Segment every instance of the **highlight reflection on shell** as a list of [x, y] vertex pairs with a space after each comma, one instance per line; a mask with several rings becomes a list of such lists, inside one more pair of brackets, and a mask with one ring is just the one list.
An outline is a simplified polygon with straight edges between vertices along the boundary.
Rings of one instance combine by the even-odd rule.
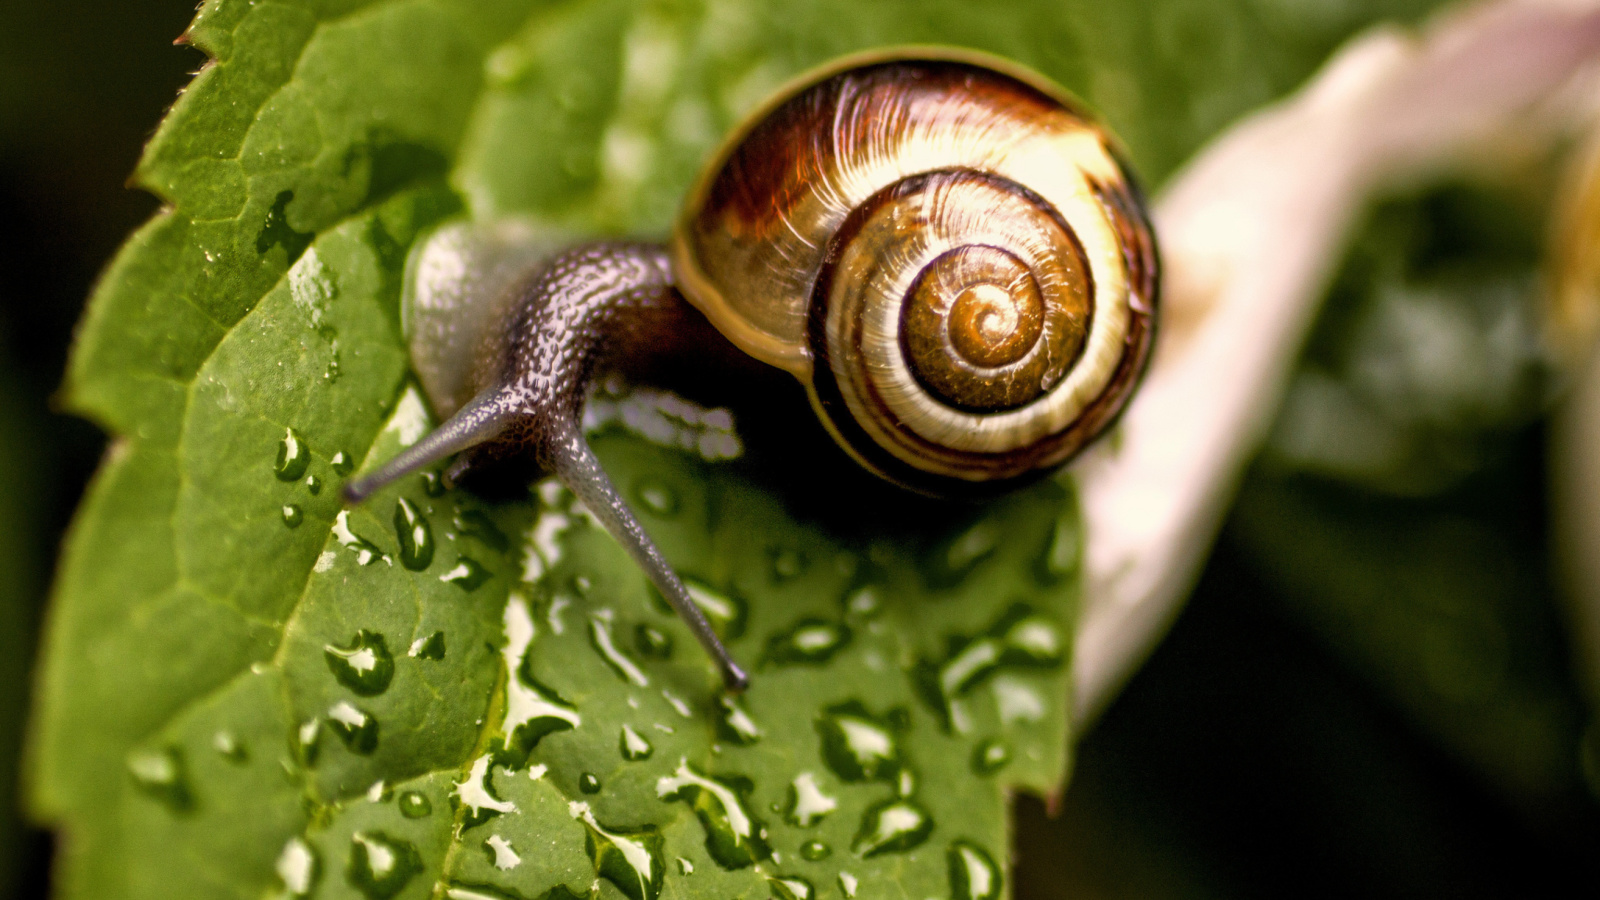
[[1156, 295], [1156, 256], [1145, 213], [1103, 131], [1057, 89], [1037, 77], [979, 57], [926, 58], [914, 56], [837, 67], [784, 94], [731, 141], [690, 197], [673, 246], [675, 276], [683, 293], [740, 348], [801, 378], [833, 435], [871, 470], [910, 486], [935, 492], [1023, 477], [1063, 462], [1108, 425], [1126, 400], [1148, 354]]

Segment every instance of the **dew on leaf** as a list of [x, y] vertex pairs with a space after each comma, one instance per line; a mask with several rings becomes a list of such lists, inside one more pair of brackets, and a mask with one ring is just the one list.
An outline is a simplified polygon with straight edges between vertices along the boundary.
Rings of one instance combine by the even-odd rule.
[[988, 852], [970, 841], [958, 840], [950, 845], [947, 855], [952, 900], [1000, 900], [1002, 877], [1000, 870]]
[[378, 746], [379, 726], [375, 717], [344, 701], [339, 701], [327, 711], [329, 728], [338, 736], [349, 751], [358, 755], [370, 755]]
[[368, 789], [365, 796], [368, 801], [372, 803], [379, 803], [386, 802], [392, 795], [392, 789], [384, 780], [380, 779], [372, 784]]
[[398, 539], [400, 561], [405, 568], [414, 571], [426, 570], [434, 557], [435, 545], [431, 527], [426, 517], [406, 497], [397, 500], [392, 522]]
[[639, 687], [649, 686], [649, 679], [638, 666], [616, 646], [612, 628], [612, 614], [610, 610], [602, 610], [591, 616], [589, 632], [592, 645], [612, 670], [622, 679]]
[[170, 810], [177, 813], [188, 812], [195, 807], [195, 799], [188, 782], [186, 765], [181, 751], [174, 747], [165, 747], [156, 749], [137, 750], [129, 754], [126, 764], [129, 774], [140, 791], [160, 802]]
[[304, 515], [300, 506], [296, 504], [288, 504], [281, 507], [281, 514], [282, 520], [286, 527], [293, 529], [301, 525], [304, 519]]
[[414, 658], [435, 661], [445, 659], [445, 634], [441, 631], [435, 631], [428, 635], [414, 639], [408, 650], [408, 656]]
[[[692, 718], [693, 714], [691, 709], [685, 701], [668, 690], [663, 689], [660, 694], [666, 702], [681, 716], [685, 718]], [[664, 728], [667, 733], [671, 733], [671, 729], [664, 726], [656, 726], [659, 728]]]
[[274, 867], [286, 893], [290, 896], [303, 897], [310, 893], [320, 873], [320, 864], [314, 849], [302, 838], [297, 836], [289, 839], [281, 850]]
[[280, 481], [289, 482], [298, 481], [305, 473], [310, 461], [310, 451], [303, 439], [291, 428], [286, 428], [284, 436], [279, 443], [273, 472]]
[[493, 791], [491, 779], [491, 769], [493, 761], [490, 755], [486, 754], [475, 759], [462, 781], [454, 784], [451, 795], [466, 814], [459, 828], [463, 831], [501, 814], [514, 812], [518, 809], [512, 801], [500, 799]]
[[1036, 722], [1042, 720], [1046, 713], [1045, 699], [1031, 686], [1016, 678], [1002, 675], [995, 678], [991, 684], [991, 688], [995, 696], [998, 713], [1002, 725], [1009, 725], [1016, 722]]
[[793, 779], [789, 789], [786, 817], [791, 824], [800, 827], [810, 827], [836, 809], [839, 803], [836, 799], [823, 793], [813, 774], [809, 772], [802, 772]]
[[767, 879], [775, 900], [811, 900], [816, 895], [813, 885], [807, 880], [798, 876], [772, 876]]
[[302, 723], [294, 729], [291, 743], [294, 755], [301, 765], [308, 768], [315, 765], [320, 754], [321, 732], [321, 720], [315, 717]]
[[1008, 745], [1002, 740], [994, 738], [981, 741], [974, 750], [972, 760], [972, 768], [976, 773], [984, 775], [991, 774], [1001, 768], [1008, 763], [1011, 757], [1011, 752]]
[[838, 875], [838, 882], [842, 893], [846, 900], [852, 900], [856, 895], [858, 884], [858, 879], [849, 872], [841, 871]]
[[248, 759], [248, 753], [246, 747], [232, 731], [223, 730], [215, 733], [212, 740], [212, 746], [223, 758], [234, 763], [245, 763]]
[[829, 708], [816, 724], [821, 739], [823, 759], [840, 779], [851, 782], [891, 779], [900, 770], [901, 760], [897, 738], [888, 725], [872, 715], [856, 700]]
[[[1005, 668], [1055, 668], [1065, 663], [1065, 645], [1058, 626], [1020, 603], [1005, 611], [983, 634], [950, 639], [948, 652], [943, 660], [924, 660], [916, 666], [914, 678], [921, 696], [940, 717], [946, 728], [960, 731], [966, 728], [956, 703], [961, 697]], [[1039, 706], [1039, 715], [1021, 714], [1023, 718], [1036, 719], [1043, 715], [1043, 699], [1031, 704], [1014, 690], [1017, 711]]]
[[679, 511], [680, 501], [677, 494], [670, 485], [655, 479], [648, 478], [640, 481], [635, 489], [635, 496], [641, 507], [660, 517], [671, 517]]
[[876, 615], [882, 608], [882, 598], [877, 588], [867, 585], [856, 589], [845, 597], [845, 608], [850, 615], [863, 618], [870, 618]]
[[470, 557], [461, 555], [454, 567], [439, 576], [441, 582], [453, 584], [469, 592], [475, 590], [493, 576], [481, 563]]
[[662, 859], [663, 837], [653, 825], [637, 829], [609, 828], [599, 825], [587, 803], [571, 802], [568, 812], [587, 827], [586, 849], [597, 875], [610, 881], [630, 900], [657, 900], [662, 888], [665, 871]]
[[475, 539], [497, 552], [505, 552], [510, 546], [508, 537], [498, 528], [486, 513], [475, 509], [458, 511], [453, 518], [453, 524], [459, 534]]
[[427, 796], [417, 791], [406, 791], [401, 793], [397, 799], [397, 806], [404, 817], [411, 819], [424, 818], [432, 814], [432, 804]]
[[330, 460], [330, 466], [335, 473], [341, 476], [345, 476], [351, 473], [354, 469], [354, 463], [349, 455], [343, 451], [337, 451]]
[[761, 729], [738, 702], [730, 696], [724, 695], [719, 698], [718, 707], [717, 735], [723, 739], [742, 746], [755, 743], [762, 735]]
[[988, 518], [977, 523], [944, 545], [940, 554], [930, 561], [928, 571], [935, 574], [937, 583], [955, 583], [966, 577], [981, 562], [994, 552], [1005, 533], [999, 523]]
[[1080, 565], [1082, 540], [1076, 517], [1063, 517], [1057, 521], [1050, 540], [1040, 564], [1047, 584], [1074, 574]]
[[350, 510], [342, 510], [336, 515], [332, 533], [339, 544], [356, 553], [358, 565], [367, 566], [379, 561], [389, 563], [387, 556], [372, 542], [354, 533], [351, 529], [348, 520]]
[[642, 736], [629, 725], [624, 724], [621, 729], [619, 740], [620, 753], [625, 760], [632, 761], [641, 761], [649, 758], [653, 752], [653, 748], [649, 741]]
[[935, 823], [921, 807], [907, 799], [893, 799], [870, 808], [864, 813], [861, 826], [852, 844], [852, 850], [865, 859], [885, 853], [907, 851], [923, 843], [932, 831]]
[[601, 782], [597, 775], [586, 772], [581, 774], [578, 779], [578, 787], [581, 792], [585, 794], [597, 794], [601, 789]]
[[849, 628], [841, 624], [816, 618], [808, 618], [802, 620], [786, 632], [775, 635], [769, 640], [766, 653], [767, 661], [779, 664], [819, 664], [827, 662], [851, 640], [851, 632]]
[[500, 835], [496, 834], [490, 836], [485, 842], [485, 848], [488, 854], [490, 863], [497, 869], [504, 871], [516, 868], [522, 861], [521, 857], [516, 853], [511, 843]]
[[359, 629], [347, 646], [324, 645], [324, 657], [330, 671], [341, 684], [355, 693], [364, 696], [373, 696], [383, 693], [390, 685], [394, 672], [393, 658], [382, 635], [365, 629]]
[[310, 475], [306, 477], [304, 484], [311, 495], [316, 496], [320, 494], [322, 484], [321, 479], [314, 475]]
[[502, 654], [507, 671], [506, 704], [501, 739], [512, 764], [520, 766], [540, 739], [551, 733], [578, 728], [582, 721], [577, 709], [526, 674], [525, 656], [535, 634], [535, 628], [526, 600], [515, 593], [508, 599], [503, 618], [506, 640]]
[[813, 840], [801, 845], [799, 852], [802, 858], [808, 861], [820, 861], [831, 855], [831, 847], [824, 842]]
[[706, 834], [705, 847], [713, 860], [726, 869], [744, 868], [769, 857], [771, 853], [762, 824], [751, 815], [740, 795], [748, 786], [710, 777], [697, 772], [682, 759], [672, 775], [659, 778], [656, 786], [657, 796], [664, 800], [690, 803]]
[[685, 876], [692, 875], [695, 870], [694, 864], [689, 860], [683, 857], [677, 857], [676, 860], [680, 874]]
[[412, 844], [379, 831], [353, 833], [346, 870], [346, 877], [350, 884], [371, 900], [386, 900], [398, 894], [424, 867], [419, 853]]
[[671, 636], [647, 624], [640, 623], [634, 630], [635, 642], [635, 648], [641, 655], [651, 659], [664, 660], [670, 659], [673, 646]]
[[[698, 581], [685, 578], [683, 582], [691, 598], [702, 611], [718, 635], [725, 641], [735, 640], [744, 633], [748, 612], [747, 602], [741, 598], [714, 589]], [[657, 600], [664, 608], [666, 603], [657, 596]]]

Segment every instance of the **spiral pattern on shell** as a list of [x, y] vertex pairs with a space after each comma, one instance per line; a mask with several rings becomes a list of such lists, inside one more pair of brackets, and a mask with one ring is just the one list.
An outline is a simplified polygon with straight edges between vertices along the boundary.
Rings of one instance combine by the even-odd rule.
[[1157, 287], [1155, 248], [1143, 208], [1105, 133], [1058, 89], [1030, 74], [965, 55], [954, 58], [900, 58], [846, 65], [786, 91], [731, 141], [691, 197], [674, 242], [675, 277], [686, 296], [742, 350], [800, 376], [830, 431], [858, 460], [887, 478], [937, 494], [1018, 480], [1062, 463], [1109, 424], [1125, 402], [1148, 356]]

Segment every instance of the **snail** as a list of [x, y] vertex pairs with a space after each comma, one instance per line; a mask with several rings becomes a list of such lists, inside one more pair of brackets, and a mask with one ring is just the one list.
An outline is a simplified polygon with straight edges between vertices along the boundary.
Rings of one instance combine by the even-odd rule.
[[[629, 552], [710, 654], [732, 691], [749, 682], [589, 450], [579, 424], [587, 387], [606, 360], [642, 351], [688, 302], [745, 354], [790, 372], [807, 387], [816, 415], [842, 448], [870, 471], [918, 492], [974, 496], [1016, 485], [1061, 465], [1107, 428], [1129, 398], [1149, 355], [1158, 291], [1157, 255], [1143, 204], [1107, 134], [1060, 87], [1007, 62], [965, 51], [912, 49], [842, 60], [791, 83], [735, 131], [692, 188], [669, 245], [604, 240], [556, 252], [505, 292], [504, 313], [440, 305], [462, 321], [411, 329], [413, 361], [444, 424], [344, 492], [352, 503], [414, 471], [461, 453], [444, 475], [449, 483], [487, 459], [527, 455], [560, 478]], [[508, 255], [488, 254], [484, 279], [504, 278]]]

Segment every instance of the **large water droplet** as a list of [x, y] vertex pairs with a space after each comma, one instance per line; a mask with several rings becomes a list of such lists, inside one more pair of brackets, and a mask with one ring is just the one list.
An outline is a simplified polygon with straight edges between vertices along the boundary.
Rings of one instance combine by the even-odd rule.
[[791, 824], [801, 827], [810, 827], [837, 808], [838, 804], [836, 799], [823, 793], [813, 774], [808, 772], [803, 772], [795, 777], [789, 788], [787, 818]]
[[498, 815], [516, 811], [518, 807], [513, 802], [501, 799], [494, 793], [491, 776], [492, 758], [486, 754], [475, 759], [463, 780], [455, 785], [450, 795], [464, 814], [459, 830], [464, 831]]
[[137, 750], [129, 754], [126, 764], [128, 771], [137, 787], [144, 793], [160, 802], [173, 812], [182, 813], [192, 810], [195, 805], [195, 799], [188, 782], [186, 766], [182, 753], [176, 747], [164, 747], [159, 749]]
[[773, 876], [767, 878], [775, 900], [812, 900], [815, 895], [815, 891], [810, 881], [798, 876]]
[[398, 539], [400, 561], [405, 568], [415, 571], [425, 570], [431, 563], [435, 552], [435, 546], [431, 527], [427, 519], [408, 499], [400, 498], [395, 507], [393, 523]]
[[303, 838], [296, 836], [286, 842], [275, 863], [275, 870], [287, 895], [295, 897], [304, 897], [310, 893], [320, 874], [320, 862], [314, 850]]
[[985, 775], [991, 774], [1004, 766], [1011, 759], [1011, 753], [1007, 744], [1001, 740], [992, 738], [982, 742], [975, 748], [972, 759], [972, 768], [979, 774]]
[[653, 752], [652, 745], [629, 725], [624, 724], [621, 729], [619, 741], [621, 756], [628, 761], [641, 761], [649, 758]]
[[819, 664], [827, 662], [851, 640], [850, 628], [841, 624], [816, 618], [808, 618], [802, 620], [789, 630], [770, 638], [767, 648], [767, 660], [780, 664]]
[[341, 476], [345, 476], [351, 473], [354, 469], [354, 463], [350, 456], [343, 451], [337, 451], [330, 460], [330, 466], [335, 473]]
[[761, 738], [762, 732], [755, 722], [736, 700], [726, 694], [719, 698], [717, 732], [719, 737], [738, 745], [751, 745]]
[[523, 861], [509, 841], [500, 835], [496, 834], [489, 837], [485, 842], [485, 848], [489, 856], [490, 863], [497, 869], [504, 871], [516, 868]]
[[744, 868], [769, 857], [771, 853], [762, 823], [751, 815], [740, 795], [750, 789], [748, 783], [714, 779], [695, 771], [683, 759], [673, 774], [659, 779], [656, 787], [658, 797], [667, 800], [677, 800], [689, 803], [706, 833], [706, 849], [715, 862], [727, 869]]
[[969, 841], [957, 840], [951, 844], [947, 854], [952, 900], [997, 900], [1001, 895], [1002, 879], [1000, 869], [986, 851]]
[[408, 842], [377, 831], [353, 833], [346, 871], [347, 881], [372, 900], [386, 900], [398, 894], [416, 874], [422, 871], [423, 865], [420, 855], [414, 846]]
[[301, 507], [296, 504], [288, 504], [281, 507], [281, 516], [285, 526], [291, 529], [297, 528], [304, 521], [304, 516]]
[[535, 627], [526, 600], [519, 595], [514, 594], [508, 599], [503, 618], [507, 644], [502, 652], [507, 672], [506, 709], [501, 738], [506, 764], [516, 766], [524, 764], [528, 754], [544, 736], [555, 732], [577, 728], [582, 720], [576, 708], [562, 699], [552, 690], [533, 679], [528, 671], [526, 654], [535, 633]]
[[838, 875], [838, 881], [841, 891], [846, 900], [853, 900], [856, 895], [859, 882], [857, 878], [849, 872], [841, 871]]
[[649, 680], [642, 670], [617, 647], [614, 638], [612, 626], [613, 615], [610, 610], [601, 610], [590, 618], [590, 633], [591, 643], [612, 670], [625, 681], [640, 687], [648, 686]]
[[387, 556], [372, 542], [354, 533], [349, 526], [349, 510], [342, 510], [336, 515], [332, 532], [338, 543], [355, 553], [359, 565], [366, 566], [380, 561], [388, 562]]
[[351, 752], [358, 755], [370, 755], [378, 746], [379, 726], [376, 718], [347, 702], [340, 701], [330, 708], [327, 713], [329, 726]]
[[635, 829], [609, 828], [599, 825], [587, 803], [575, 802], [569, 804], [570, 814], [584, 823], [588, 830], [586, 848], [597, 875], [611, 881], [629, 900], [657, 900], [662, 888], [665, 871], [662, 859], [663, 837], [653, 825]]
[[823, 759], [841, 779], [852, 782], [892, 779], [901, 767], [900, 751], [896, 737], [888, 725], [870, 714], [859, 701], [852, 701], [829, 708], [816, 724], [822, 743]]
[[410, 819], [424, 818], [432, 814], [432, 804], [427, 796], [417, 791], [405, 791], [400, 794], [396, 801], [398, 807], [403, 816]]
[[820, 861], [831, 855], [831, 847], [823, 842], [814, 840], [803, 843], [799, 849], [800, 856], [807, 861]]
[[580, 792], [587, 794], [597, 794], [601, 789], [601, 782], [598, 776], [592, 773], [585, 772], [579, 775], [578, 784]]
[[483, 565], [470, 557], [463, 555], [458, 558], [457, 564], [452, 568], [438, 577], [441, 582], [453, 584], [469, 592], [475, 590], [492, 577], [492, 573], [487, 570]]
[[862, 824], [852, 844], [854, 852], [868, 858], [884, 853], [908, 851], [925, 841], [933, 829], [933, 820], [921, 807], [907, 799], [893, 799], [869, 809], [863, 816]]
[[286, 428], [285, 435], [279, 442], [274, 472], [279, 481], [292, 482], [302, 477], [308, 468], [311, 456], [309, 449], [301, 436], [291, 428]]
[[424, 637], [420, 637], [413, 641], [408, 650], [408, 656], [414, 658], [435, 661], [445, 659], [445, 637], [443, 631], [435, 631]]
[[362, 629], [355, 634], [348, 646], [325, 645], [324, 654], [327, 665], [338, 681], [353, 692], [363, 696], [373, 696], [383, 693], [390, 685], [394, 672], [393, 658], [381, 634]]

